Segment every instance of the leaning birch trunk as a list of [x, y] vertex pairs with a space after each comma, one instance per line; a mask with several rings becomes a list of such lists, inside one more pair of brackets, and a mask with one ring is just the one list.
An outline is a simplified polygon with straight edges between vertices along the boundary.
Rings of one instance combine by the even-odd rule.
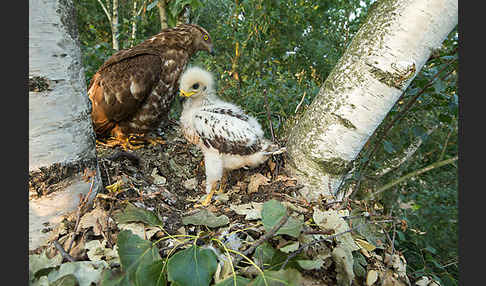
[[83, 69], [81, 65], [81, 56], [78, 42], [75, 12], [72, 0], [29, 0], [29, 85], [36, 83], [35, 91], [29, 91], [29, 249], [34, 249], [45, 243], [50, 233], [41, 231], [46, 227], [45, 222], [52, 228], [61, 220], [63, 215], [76, 209], [79, 202], [79, 194], [88, 194], [91, 183], [82, 179], [83, 171], [87, 169], [95, 172], [93, 184], [92, 199], [101, 184], [96, 157], [94, 133], [91, 122]]
[[458, 0], [378, 0], [370, 10], [367, 20], [357, 33], [342, 57], [324, 83], [315, 99], [304, 114], [296, 122], [289, 134], [287, 144], [289, 159], [288, 169], [304, 186], [301, 193], [312, 201], [321, 198], [331, 200], [341, 200], [344, 192], [336, 192], [363, 146], [428, 59], [433, 49], [437, 48], [456, 25], [458, 20]]

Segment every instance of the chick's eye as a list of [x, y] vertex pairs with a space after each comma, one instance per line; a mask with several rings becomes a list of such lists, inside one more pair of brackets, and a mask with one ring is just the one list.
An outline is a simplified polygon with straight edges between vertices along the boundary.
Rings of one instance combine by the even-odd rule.
[[204, 35], [203, 37], [206, 42], [209, 38], [208, 35]]
[[196, 83], [191, 87], [194, 89], [198, 89], [199, 87], [199, 85], [200, 84]]

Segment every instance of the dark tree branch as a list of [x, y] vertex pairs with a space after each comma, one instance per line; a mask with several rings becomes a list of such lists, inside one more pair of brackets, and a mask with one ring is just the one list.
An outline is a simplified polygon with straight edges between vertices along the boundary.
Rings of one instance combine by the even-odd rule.
[[[264, 242], [273, 237], [278, 230], [286, 223], [289, 217], [288, 213], [286, 213], [284, 217], [280, 220], [278, 224], [277, 224], [265, 234], [261, 236], [258, 240], [253, 243], [254, 244], [242, 253], [246, 256], [247, 256], [255, 251], [256, 248]], [[234, 265], [238, 265], [241, 261], [243, 257], [241, 256], [237, 256], [235, 260]]]

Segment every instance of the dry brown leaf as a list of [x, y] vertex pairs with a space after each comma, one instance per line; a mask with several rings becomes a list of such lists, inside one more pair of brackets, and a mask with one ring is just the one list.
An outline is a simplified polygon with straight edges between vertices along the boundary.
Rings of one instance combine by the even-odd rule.
[[[95, 235], [101, 235], [102, 230], [107, 229], [108, 218], [108, 214], [103, 209], [99, 208], [94, 209], [88, 213], [84, 214], [80, 220], [79, 224], [79, 228], [81, 229], [85, 229], [91, 227], [93, 227], [93, 231]], [[98, 221], [100, 223], [97, 223], [97, 219]]]
[[275, 182], [279, 181], [283, 181], [285, 186], [288, 187], [293, 187], [297, 185], [297, 179], [293, 178], [283, 175], [278, 175], [276, 179], [275, 178]]
[[267, 184], [269, 180], [268, 178], [259, 173], [255, 173], [257, 174], [253, 174], [250, 178], [250, 181], [248, 185], [248, 191], [246, 191], [250, 194], [258, 191], [259, 186], [265, 184]]

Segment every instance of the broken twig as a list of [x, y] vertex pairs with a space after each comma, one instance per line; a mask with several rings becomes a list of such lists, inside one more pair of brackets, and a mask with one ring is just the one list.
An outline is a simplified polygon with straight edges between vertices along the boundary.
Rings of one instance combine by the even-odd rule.
[[[284, 217], [280, 220], [278, 224], [277, 224], [265, 234], [261, 236], [258, 240], [253, 243], [252, 246], [243, 252], [244, 256], [248, 256], [250, 254], [254, 252], [257, 247], [275, 235], [275, 234], [287, 221], [289, 217], [288, 213], [286, 213]], [[235, 260], [234, 265], [238, 265], [241, 261], [243, 257], [242, 256], [238, 256]]]
[[59, 240], [54, 240], [53, 243], [56, 248], [60, 253], [62, 257], [70, 261], [70, 262], [74, 262], [77, 260], [72, 257], [72, 256], [68, 254], [60, 244], [58, 241]]
[[80, 199], [78, 206], [76, 218], [75, 229], [74, 227], [73, 235], [70, 242], [67, 252], [68, 253], [71, 251], [75, 237], [77, 233], [77, 231], [79, 224], [82, 211], [82, 210], [86, 204], [89, 199], [90, 195], [91, 195], [94, 183], [95, 176], [93, 174], [92, 178], [90, 188], [86, 196], [82, 196], [84, 195], [82, 194], [79, 195]]
[[267, 118], [269, 122], [270, 130], [272, 138], [272, 142], [275, 142], [275, 138], [272, 121], [271, 119], [271, 115], [270, 110], [268, 104], [267, 92], [265, 88], [263, 92], [264, 94], [264, 101], [266, 110]]

